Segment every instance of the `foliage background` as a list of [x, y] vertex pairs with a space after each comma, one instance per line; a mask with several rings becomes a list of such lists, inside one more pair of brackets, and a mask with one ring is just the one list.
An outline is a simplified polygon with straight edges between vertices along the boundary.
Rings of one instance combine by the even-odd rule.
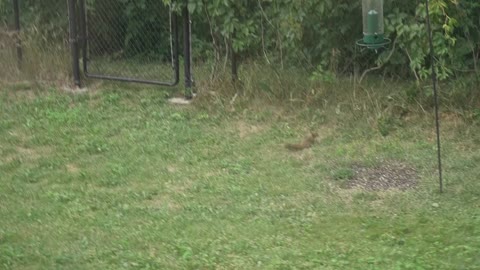
[[[172, 8], [178, 12], [187, 1], [193, 23], [195, 60], [218, 65], [225, 62], [233, 50], [241, 61], [261, 60], [279, 69], [294, 67], [306, 68], [315, 78], [324, 80], [334, 76], [352, 74], [356, 65], [363, 69], [382, 64], [384, 74], [392, 77], [420, 81], [427, 79], [430, 73], [425, 20], [426, 15], [424, 1], [406, 1], [397, 0], [385, 1], [385, 34], [396, 42], [395, 52], [386, 62], [389, 51], [374, 55], [355, 51], [355, 41], [361, 37], [361, 1], [357, 0], [208, 0], [187, 0], [173, 3]], [[468, 74], [479, 74], [478, 63], [480, 56], [480, 3], [476, 0], [430, 0], [434, 37], [434, 42], [437, 55], [439, 78], [443, 80]], [[113, 37], [122, 34], [123, 43], [111, 42], [113, 52], [119, 45], [130, 57], [129, 48], [140, 47], [145, 54], [161, 56], [165, 54], [155, 41], [163, 39], [157, 35], [144, 35], [142, 26], [155, 18], [163, 18], [165, 30], [169, 22], [165, 14], [148, 7], [157, 4], [157, 0], [87, 0], [88, 9], [93, 18], [98, 15], [122, 17], [122, 23], [115, 25], [99, 25], [94, 34]], [[42, 1], [27, 0], [21, 1], [22, 23], [25, 30], [39, 35], [43, 41], [66, 41], [68, 23], [66, 17], [67, 12], [66, 1], [46, 0]], [[8, 26], [12, 21], [10, 1], [2, 0], [0, 4], [0, 25]], [[168, 5], [171, 0], [163, 0], [163, 4]], [[163, 46], [167, 51], [169, 46]]]

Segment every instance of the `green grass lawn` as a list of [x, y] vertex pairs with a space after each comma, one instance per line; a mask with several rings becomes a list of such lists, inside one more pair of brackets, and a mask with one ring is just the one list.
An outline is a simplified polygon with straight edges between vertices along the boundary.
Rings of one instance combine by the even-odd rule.
[[[443, 128], [446, 193], [438, 194], [433, 121], [429, 116], [406, 119], [384, 138], [376, 126], [356, 114], [335, 112], [335, 107], [304, 110], [295, 114], [274, 106], [248, 106], [230, 112], [211, 106], [176, 107], [166, 103], [166, 92], [152, 89], [129, 90], [107, 85], [103, 89], [80, 95], [71, 95], [53, 90], [31, 90], [4, 86], [0, 93], [0, 269], [480, 269], [480, 128], [478, 123], [465, 121], [460, 117], [444, 116]], [[411, 190], [365, 191], [345, 188], [345, 184], [353, 175], [352, 166], [375, 166], [386, 162], [408, 164], [418, 173], [418, 185]], [[312, 148], [299, 153], [289, 153], [282, 144], [300, 139], [310, 128], [319, 132], [321, 140]]]

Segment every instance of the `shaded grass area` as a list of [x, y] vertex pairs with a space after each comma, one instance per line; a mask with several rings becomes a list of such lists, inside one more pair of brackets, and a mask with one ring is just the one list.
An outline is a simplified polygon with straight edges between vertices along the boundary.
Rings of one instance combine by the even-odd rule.
[[[360, 118], [334, 104], [313, 109], [301, 109], [295, 112], [269, 105], [244, 106], [232, 112], [217, 104], [192, 107], [176, 107], [166, 104], [165, 97], [169, 93], [156, 89], [121, 89], [114, 85], [107, 85], [101, 90], [82, 95], [70, 95], [52, 90], [32, 90], [3, 87], [0, 96], [0, 269], [270, 269], [478, 269], [480, 244], [480, 185], [478, 123], [462, 121], [461, 117], [444, 121], [446, 185], [447, 192], [441, 195], [437, 192], [434, 136], [431, 119], [417, 118], [406, 119], [385, 135], [381, 126]], [[386, 161], [398, 161], [414, 167], [419, 175], [418, 187], [410, 190], [373, 192], [343, 188], [350, 177], [353, 164], [372, 166]], [[317, 129], [322, 140], [311, 149], [292, 155], [282, 145], [300, 138], [310, 129]]]

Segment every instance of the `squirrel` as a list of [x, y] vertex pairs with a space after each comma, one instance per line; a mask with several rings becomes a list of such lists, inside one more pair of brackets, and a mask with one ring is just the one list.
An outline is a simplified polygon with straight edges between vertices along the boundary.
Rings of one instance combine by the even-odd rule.
[[318, 137], [318, 133], [314, 132], [310, 132], [310, 133], [301, 143], [295, 144], [285, 144], [285, 147], [289, 150], [293, 151], [297, 151], [304, 150], [304, 149], [312, 147], [312, 146], [315, 142], [316, 138]]

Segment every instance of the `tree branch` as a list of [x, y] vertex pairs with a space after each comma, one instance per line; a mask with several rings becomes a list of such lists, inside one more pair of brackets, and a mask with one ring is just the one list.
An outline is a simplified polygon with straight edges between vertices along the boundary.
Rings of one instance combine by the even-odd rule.
[[396, 44], [397, 39], [395, 39], [393, 43], [393, 47], [390, 53], [383, 63], [382, 63], [375, 67], [365, 70], [361, 76], [359, 80], [359, 83], [360, 85], [366, 75], [370, 72], [376, 70], [381, 69], [384, 65], [385, 63], [389, 61], [389, 60], [393, 54], [395, 50]]

